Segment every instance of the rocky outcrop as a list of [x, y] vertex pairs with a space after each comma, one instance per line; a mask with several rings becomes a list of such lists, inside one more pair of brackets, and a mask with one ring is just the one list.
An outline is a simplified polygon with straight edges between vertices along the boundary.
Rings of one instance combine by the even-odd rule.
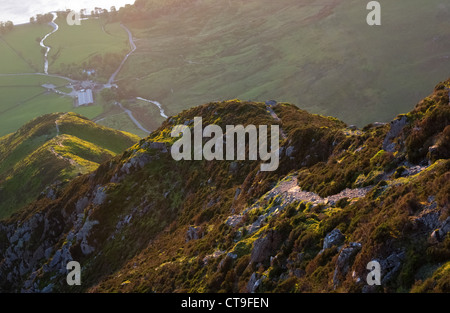
[[390, 129], [385, 138], [383, 142], [383, 150], [390, 152], [395, 152], [396, 145], [393, 141], [401, 132], [408, 122], [408, 118], [404, 115], [390, 122]]
[[339, 229], [334, 229], [334, 230], [327, 234], [325, 238], [324, 239], [323, 246], [322, 250], [328, 249], [334, 246], [339, 246], [343, 244], [345, 240], [345, 237]]
[[192, 241], [193, 240], [197, 240], [203, 237], [203, 231], [201, 227], [190, 226], [186, 234], [186, 242]]
[[261, 283], [261, 279], [259, 277], [260, 275], [256, 273], [253, 273], [250, 278], [249, 282], [247, 284], [247, 291], [248, 293], [252, 293], [256, 292]]
[[341, 279], [343, 279], [348, 272], [352, 264], [354, 259], [357, 254], [361, 249], [361, 244], [352, 242], [346, 247], [342, 249], [337, 259], [333, 278], [333, 282], [335, 289], [340, 283]]
[[433, 231], [431, 235], [431, 238], [435, 239], [436, 242], [440, 242], [440, 241], [444, 240], [445, 236], [450, 232], [450, 217], [449, 217], [443, 222], [441, 227]]
[[395, 252], [390, 255], [385, 259], [381, 260], [379, 260], [380, 265], [381, 265], [382, 276], [381, 284], [385, 286], [388, 282], [392, 280], [401, 268], [402, 263], [404, 260], [406, 256], [405, 252], [401, 251], [399, 252]]
[[254, 246], [252, 250], [251, 254], [250, 263], [258, 263], [266, 261], [279, 247], [281, 243], [281, 235], [275, 230], [269, 230], [265, 236], [259, 238], [254, 242]]

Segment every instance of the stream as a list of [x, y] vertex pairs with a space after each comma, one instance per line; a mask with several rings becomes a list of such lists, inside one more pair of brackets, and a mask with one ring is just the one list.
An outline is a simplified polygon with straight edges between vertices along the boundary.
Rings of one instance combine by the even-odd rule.
[[159, 108], [160, 112], [160, 114], [163, 118], [167, 119], [168, 117], [165, 113], [164, 108], [163, 110], [162, 106], [159, 102], [146, 99], [145, 99], [141, 97], [137, 97], [137, 99], [143, 101], [154, 104], [155, 105]]
[[55, 22], [57, 15], [57, 14], [53, 12], [51, 13], [53, 16], [53, 20], [48, 24], [53, 27], [53, 31], [52, 31], [46, 35], [44, 37], [40, 42], [40, 46], [46, 49], [46, 51], [44, 57], [44, 73], [48, 75], [48, 69], [49, 65], [48, 60], [48, 55], [51, 49], [51, 47], [45, 45], [44, 42], [48, 37], [57, 31], [58, 31], [59, 27]]

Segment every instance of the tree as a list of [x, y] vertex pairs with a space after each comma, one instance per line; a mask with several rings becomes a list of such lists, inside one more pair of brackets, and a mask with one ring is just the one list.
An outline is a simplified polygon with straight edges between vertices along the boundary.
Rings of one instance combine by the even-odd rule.
[[7, 21], [5, 24], [6, 31], [9, 32], [13, 30], [14, 26], [13, 22], [11, 21]]
[[13, 22], [9, 21], [5, 22], [0, 22], [0, 34], [4, 35], [5, 34], [12, 31], [14, 28], [14, 26]]

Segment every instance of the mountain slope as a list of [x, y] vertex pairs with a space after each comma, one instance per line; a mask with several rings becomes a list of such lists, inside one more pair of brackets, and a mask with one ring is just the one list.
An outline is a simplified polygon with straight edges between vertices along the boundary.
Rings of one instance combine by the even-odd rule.
[[[25, 125], [16, 132], [0, 138], [0, 196], [2, 200], [0, 204], [0, 217], [8, 216], [15, 211], [36, 198], [47, 187], [52, 184], [60, 184], [80, 174], [84, 174], [95, 170], [100, 164], [133, 144], [140, 139], [136, 136], [99, 126], [80, 116], [73, 113], [64, 114], [57, 113], [42, 116]], [[56, 197], [51, 188], [46, 191], [47, 195]]]
[[[359, 131], [334, 118], [312, 115], [288, 103], [280, 103], [272, 109], [263, 103], [232, 101], [205, 104], [172, 117], [148, 137], [118, 156], [104, 163], [94, 172], [74, 178], [67, 186], [56, 191], [56, 198], [44, 196], [10, 218], [0, 222], [0, 291], [181, 292], [244, 292], [263, 291], [324, 292], [415, 291], [426, 290], [449, 291], [448, 266], [450, 259], [450, 219], [449, 215], [450, 167], [448, 148], [450, 113], [447, 81], [438, 85], [432, 95], [419, 103], [413, 111], [387, 124], [374, 123]], [[178, 124], [191, 125], [195, 116], [202, 116], [204, 125], [280, 125], [285, 135], [280, 140], [280, 168], [274, 172], [261, 172], [259, 161], [173, 161], [169, 149], [174, 140], [170, 135], [172, 127]], [[365, 284], [367, 262], [375, 259], [382, 265], [382, 286], [374, 289]], [[82, 264], [82, 286], [69, 287], [66, 283], [66, 264], [73, 259]]]
[[[132, 32], [138, 49], [130, 57], [118, 77], [119, 86], [133, 89], [138, 96], [159, 101], [169, 115], [202, 103], [237, 98], [245, 100], [262, 101], [269, 99], [293, 103], [310, 112], [334, 116], [348, 123], [362, 127], [373, 121], [389, 122], [397, 115], [411, 110], [412, 105], [427, 95], [435, 82], [446, 78], [449, 46], [448, 37], [450, 5], [440, 0], [423, 1], [417, 0], [385, 1], [382, 5], [382, 27], [371, 27], [366, 24], [367, 3], [356, 0], [311, 1], [301, 0], [193, 1], [189, 0], [157, 1], [144, 0], [118, 14], [121, 20]], [[146, 111], [140, 104], [132, 104], [133, 109]], [[157, 115], [145, 114], [149, 120]], [[405, 7], [409, 7], [408, 14], [404, 14]]]

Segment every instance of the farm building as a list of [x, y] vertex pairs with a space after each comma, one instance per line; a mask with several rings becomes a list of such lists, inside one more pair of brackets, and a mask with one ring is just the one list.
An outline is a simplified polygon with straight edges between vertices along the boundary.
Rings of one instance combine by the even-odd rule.
[[88, 89], [84, 90], [84, 89], [77, 92], [78, 104], [78, 106], [80, 106], [92, 104], [94, 103], [92, 90], [90, 89]]

